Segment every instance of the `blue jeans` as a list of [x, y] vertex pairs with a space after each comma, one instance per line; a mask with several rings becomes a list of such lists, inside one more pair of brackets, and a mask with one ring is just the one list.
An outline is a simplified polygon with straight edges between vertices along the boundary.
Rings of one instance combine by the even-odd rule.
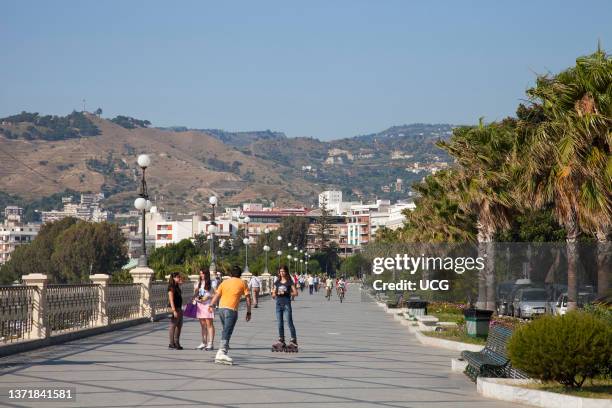
[[238, 312], [234, 310], [226, 308], [219, 308], [218, 312], [222, 325], [221, 348], [227, 351], [229, 348], [229, 342], [231, 338], [233, 331], [237, 321], [238, 316]]
[[276, 302], [276, 314], [278, 325], [279, 338], [284, 339], [284, 320], [286, 320], [291, 334], [291, 339], [297, 340], [296, 330], [293, 323], [291, 302]]

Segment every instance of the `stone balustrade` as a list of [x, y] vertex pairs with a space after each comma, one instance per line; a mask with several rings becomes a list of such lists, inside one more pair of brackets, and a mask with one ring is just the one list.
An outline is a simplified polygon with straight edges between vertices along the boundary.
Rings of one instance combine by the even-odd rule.
[[[145, 267], [138, 267], [131, 270], [133, 284], [110, 284], [110, 275], [98, 274], [90, 276], [91, 283], [62, 285], [48, 284], [47, 276], [43, 274], [30, 274], [22, 277], [22, 285], [0, 286], [0, 349], [12, 344], [31, 341], [42, 341], [56, 337], [80, 333], [85, 335], [88, 330], [98, 332], [121, 326], [156, 320], [169, 315], [168, 296], [168, 285], [166, 281], [153, 281], [153, 270]], [[198, 283], [199, 276], [193, 274], [181, 287], [183, 294], [183, 305], [191, 300]], [[273, 283], [273, 277], [269, 274], [260, 275], [261, 285], [260, 296], [269, 294]]]

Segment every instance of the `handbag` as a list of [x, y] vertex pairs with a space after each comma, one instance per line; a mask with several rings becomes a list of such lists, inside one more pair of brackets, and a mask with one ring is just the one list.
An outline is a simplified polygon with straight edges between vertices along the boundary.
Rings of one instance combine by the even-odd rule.
[[196, 304], [193, 303], [195, 302], [189, 302], [185, 307], [183, 314], [184, 317], [196, 318], [197, 316], [197, 308]]

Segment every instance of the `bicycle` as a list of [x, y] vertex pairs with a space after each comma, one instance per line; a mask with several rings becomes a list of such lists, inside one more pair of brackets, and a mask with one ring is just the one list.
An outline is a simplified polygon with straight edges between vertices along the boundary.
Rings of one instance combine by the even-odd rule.
[[343, 301], [345, 293], [345, 289], [343, 288], [338, 288], [338, 296], [341, 304]]
[[332, 292], [332, 288], [331, 287], [327, 287], [326, 290], [326, 297], [328, 301], [330, 301]]

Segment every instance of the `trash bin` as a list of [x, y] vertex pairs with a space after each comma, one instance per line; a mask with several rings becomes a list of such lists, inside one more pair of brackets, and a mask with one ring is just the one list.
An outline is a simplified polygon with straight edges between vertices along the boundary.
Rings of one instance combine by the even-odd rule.
[[468, 335], [472, 337], [487, 337], [489, 329], [489, 325], [493, 311], [489, 310], [475, 309], [464, 309], [464, 315], [466, 322], [466, 330]]
[[427, 306], [428, 302], [424, 300], [418, 299], [409, 299], [406, 301], [407, 313], [414, 317], [427, 315]]

